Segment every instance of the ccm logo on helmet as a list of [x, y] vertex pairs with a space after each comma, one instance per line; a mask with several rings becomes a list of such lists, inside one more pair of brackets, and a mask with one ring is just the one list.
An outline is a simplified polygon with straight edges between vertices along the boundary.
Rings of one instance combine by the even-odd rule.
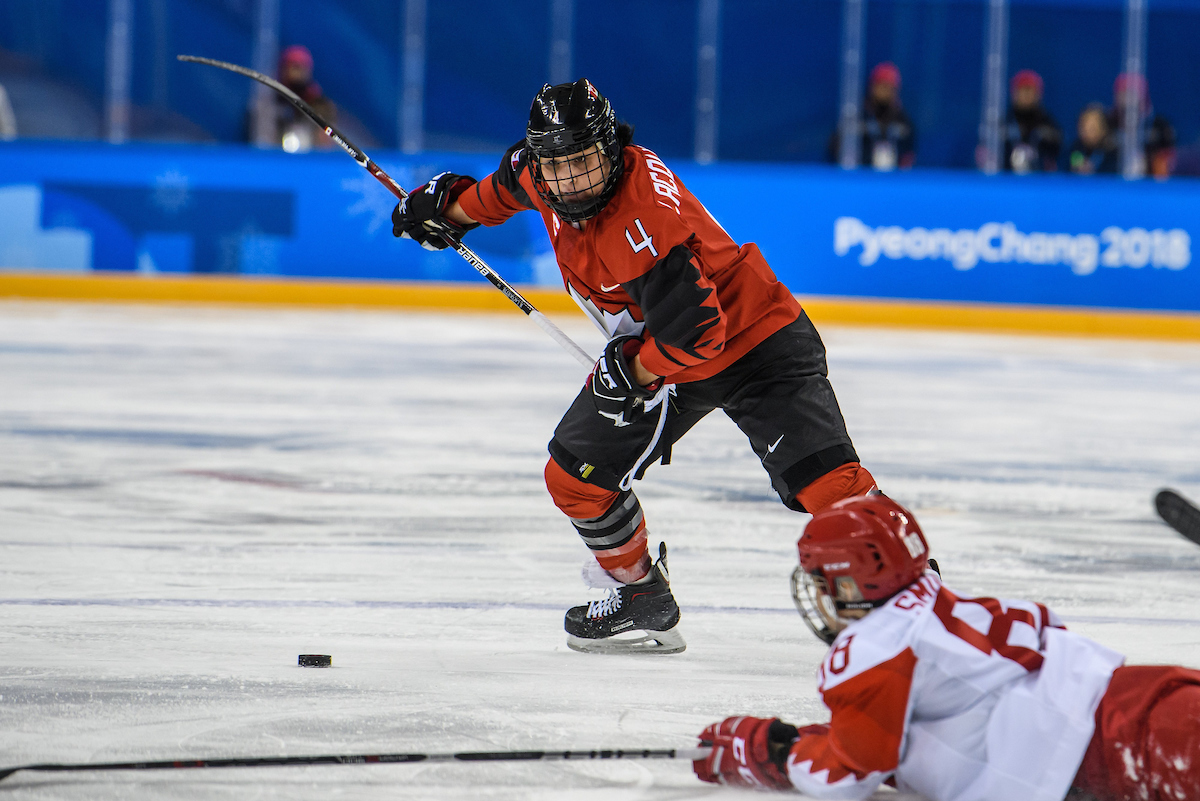
[[839, 562], [835, 563], [824, 564], [822, 567], [825, 571], [843, 570], [851, 568], [849, 562]]

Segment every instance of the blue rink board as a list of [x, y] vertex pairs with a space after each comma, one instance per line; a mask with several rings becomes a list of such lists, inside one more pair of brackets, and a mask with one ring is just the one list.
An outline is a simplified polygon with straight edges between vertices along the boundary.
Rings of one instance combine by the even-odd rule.
[[[781, 279], [797, 294], [1200, 311], [1200, 283], [1191, 247], [1200, 233], [1200, 183], [1189, 180], [1126, 182], [1117, 178], [1017, 177], [927, 170], [901, 174], [849, 173], [823, 166], [677, 163], [678, 174], [738, 242], [756, 241]], [[227, 273], [477, 282], [478, 275], [453, 252], [433, 254], [391, 236], [390, 212], [395, 199], [342, 152], [290, 155], [234, 146], [209, 147], [18, 142], [0, 145], [0, 269], [70, 272], [111, 271]], [[540, 217], [523, 213], [501, 228], [475, 230], [467, 240], [497, 271], [514, 283], [561, 285]], [[371, 155], [402, 184], [410, 187], [445, 168], [482, 177], [495, 166], [498, 155], [380, 152]]]

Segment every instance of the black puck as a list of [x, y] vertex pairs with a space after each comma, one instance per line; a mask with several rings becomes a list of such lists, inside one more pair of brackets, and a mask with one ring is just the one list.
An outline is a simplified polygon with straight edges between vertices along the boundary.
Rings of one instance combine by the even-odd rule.
[[302, 654], [298, 656], [298, 665], [304, 667], [330, 667], [332, 663], [332, 659], [330, 655], [318, 654]]

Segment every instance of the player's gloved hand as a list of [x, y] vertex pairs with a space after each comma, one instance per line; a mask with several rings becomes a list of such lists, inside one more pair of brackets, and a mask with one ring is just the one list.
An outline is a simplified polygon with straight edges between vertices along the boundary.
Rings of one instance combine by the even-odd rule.
[[642, 346], [642, 340], [634, 336], [618, 336], [609, 341], [597, 362], [590, 379], [593, 399], [599, 414], [612, 420], [619, 427], [631, 424], [644, 413], [645, 401], [653, 398], [662, 385], [662, 378], [647, 386], [640, 385], [635, 377], [632, 361]]
[[414, 190], [397, 205], [392, 215], [394, 237], [414, 239], [426, 249], [435, 251], [457, 245], [468, 231], [478, 226], [478, 224], [460, 225], [444, 217], [444, 212], [457, 198], [461, 193], [476, 183], [475, 179], [443, 171], [426, 184]]
[[786, 773], [785, 765], [790, 746], [798, 737], [798, 729], [775, 718], [769, 719], [739, 716], [709, 726], [699, 735], [702, 746], [712, 745], [712, 750], [707, 757], [693, 762], [693, 769], [699, 779], [706, 782], [762, 789], [787, 790], [793, 787]]

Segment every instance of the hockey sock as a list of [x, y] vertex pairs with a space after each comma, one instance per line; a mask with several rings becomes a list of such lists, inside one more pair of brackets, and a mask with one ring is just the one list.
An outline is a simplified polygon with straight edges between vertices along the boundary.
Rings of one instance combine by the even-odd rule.
[[651, 564], [649, 554], [647, 554], [644, 560], [645, 564], [638, 567], [644, 567], [646, 574], [639, 579], [626, 582], [627, 584], [636, 585], [648, 583], [654, 578], [653, 574], [651, 571]]
[[[647, 534], [640, 505], [631, 491], [621, 494], [608, 513], [590, 520], [572, 520], [585, 544], [589, 547], [600, 566], [618, 581], [626, 584], [635, 583], [649, 575], [651, 567], [647, 544]], [[612, 540], [611, 546], [604, 544]]]
[[647, 576], [651, 568], [643, 513], [637, 497], [630, 491], [610, 491], [582, 481], [566, 472], [551, 458], [546, 467], [545, 474], [547, 486], [555, 503], [571, 520], [584, 543], [591, 550], [599, 565], [620, 583], [633, 583]]
[[857, 462], [848, 462], [823, 475], [799, 491], [796, 496], [797, 500], [809, 513], [816, 514], [828, 506], [843, 499], [865, 495], [876, 487], [874, 477]]

